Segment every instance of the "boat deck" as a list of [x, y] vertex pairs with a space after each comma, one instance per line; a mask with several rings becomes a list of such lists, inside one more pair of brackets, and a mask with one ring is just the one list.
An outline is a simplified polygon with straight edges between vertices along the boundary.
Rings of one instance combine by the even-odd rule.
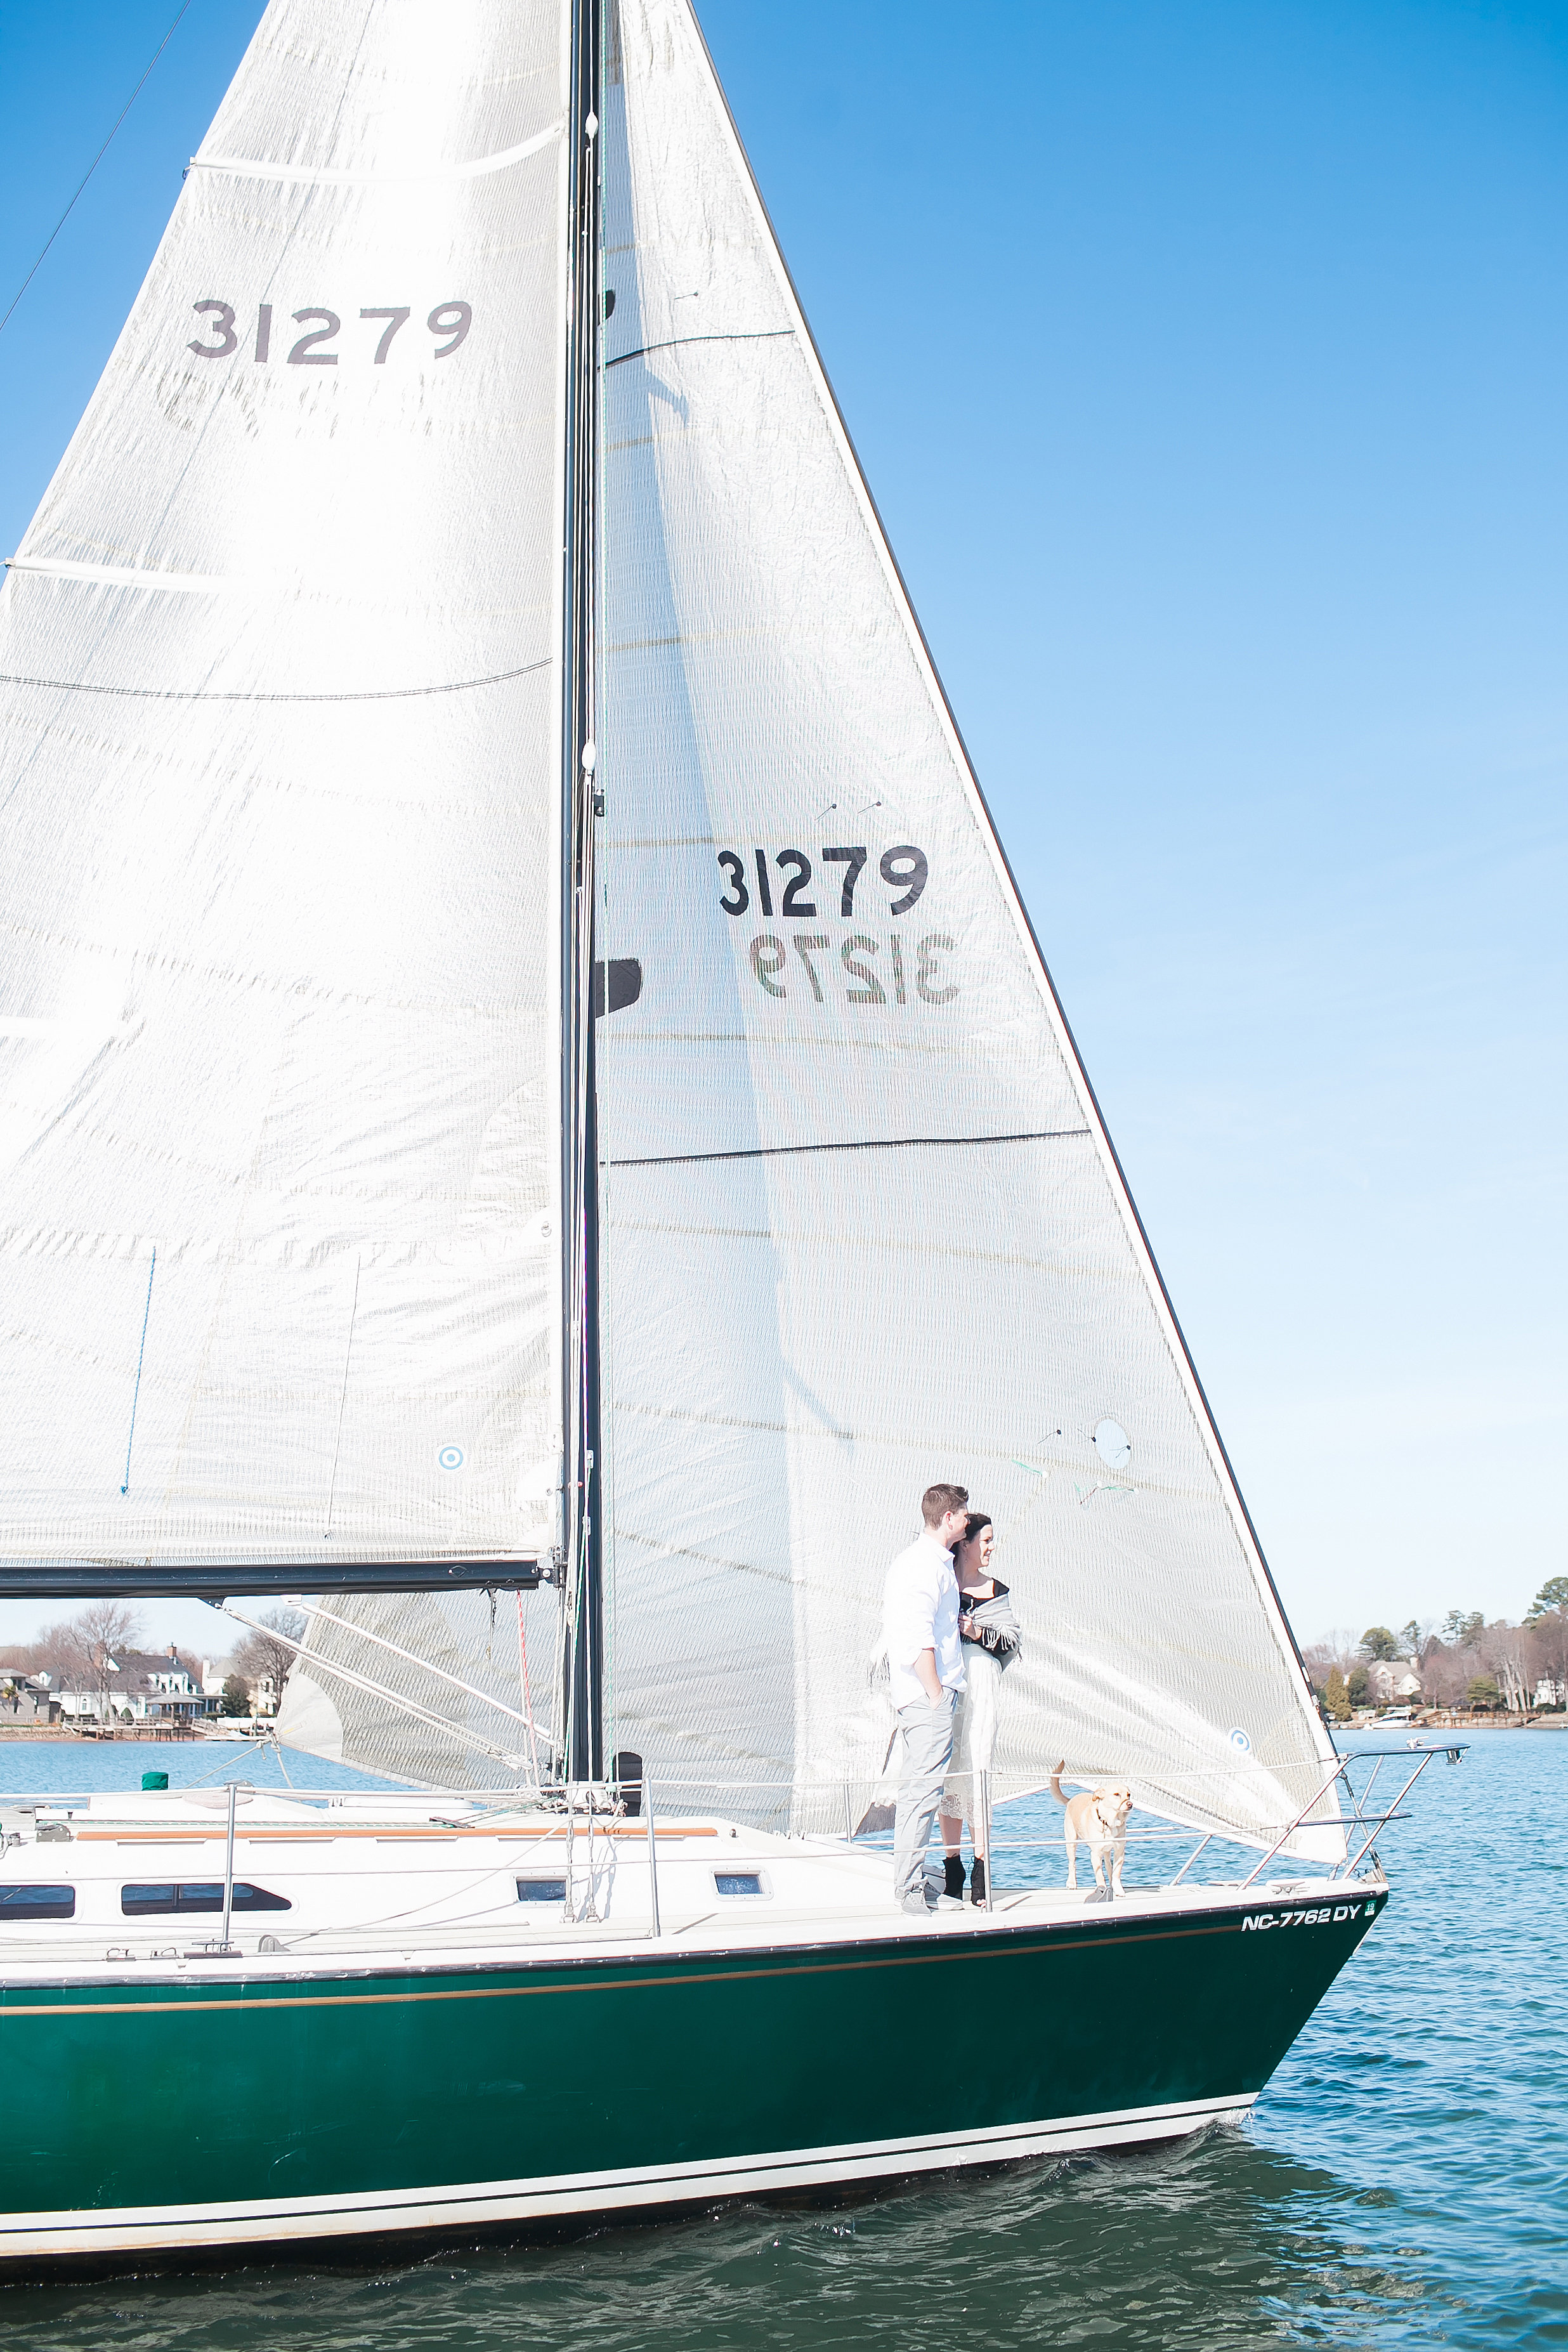
[[[789, 1949], [903, 1939], [984, 1938], [1026, 1930], [1237, 1909], [1296, 1916], [1381, 1896], [1383, 1881], [1337, 1882], [1314, 1870], [1257, 1883], [1198, 1882], [1129, 1891], [1110, 1903], [1092, 1886], [997, 1888], [992, 1909], [944, 1908], [913, 1918], [894, 1905], [888, 1849], [829, 1837], [784, 1837], [713, 1816], [658, 1822], [595, 1815], [591, 1832], [582, 1816], [420, 1798], [307, 1800], [247, 1791], [237, 1813], [233, 1873], [237, 1887], [258, 1890], [274, 1908], [233, 1911], [227, 1950], [216, 1949], [223, 1925], [212, 1909], [226, 1863], [226, 1792], [205, 1790], [0, 1808], [6, 1840], [0, 1890], [68, 1890], [76, 1916], [15, 1924], [11, 1903], [0, 1905], [0, 1989], [110, 1975], [118, 1981], [248, 1979], [348, 1972], [511, 1969], [659, 1954]], [[162, 1916], [130, 1916], [129, 1905], [167, 1895]], [[649, 1882], [657, 1876], [658, 1933]]]

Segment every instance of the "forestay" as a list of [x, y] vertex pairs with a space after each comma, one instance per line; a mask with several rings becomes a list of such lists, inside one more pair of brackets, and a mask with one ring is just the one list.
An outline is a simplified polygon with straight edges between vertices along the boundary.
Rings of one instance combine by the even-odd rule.
[[[642, 961], [641, 1001], [601, 1026], [617, 1732], [671, 1795], [720, 1787], [741, 1815], [831, 1831], [858, 1817], [884, 1766], [892, 1725], [877, 1643], [885, 1563], [913, 1535], [926, 1483], [958, 1478], [995, 1518], [1026, 1651], [1007, 1676], [995, 1799], [1038, 1787], [1061, 1754], [1078, 1774], [1130, 1779], [1145, 1805], [1263, 1843], [1310, 1803], [1331, 1754], [1222, 1451], [853, 457], [686, 0], [619, 0], [605, 89], [606, 289], [601, 772], [606, 790], [605, 952]], [[1331, 1801], [1291, 1851], [1343, 1853]]]
[[0, 1369], [8, 1412], [0, 1467], [0, 1540], [10, 1561], [307, 1561], [528, 1558], [555, 1539], [560, 1440], [558, 849], [565, 29], [558, 0], [273, 0], [187, 181], [136, 306], [0, 597], [0, 750], [6, 803], [0, 962]]

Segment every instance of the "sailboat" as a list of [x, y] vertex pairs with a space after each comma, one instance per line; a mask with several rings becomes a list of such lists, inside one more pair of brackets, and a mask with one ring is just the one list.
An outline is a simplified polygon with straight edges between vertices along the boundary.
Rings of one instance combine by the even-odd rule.
[[[1, 1589], [11, 1595], [309, 1596], [283, 1737], [386, 1780], [357, 1795], [175, 1792], [8, 1808], [0, 1872], [0, 2011], [10, 2091], [0, 2258], [12, 2263], [542, 2223], [1177, 2137], [1243, 2115], [1385, 1901], [1252, 1526], [687, 0], [269, 0], [117, 345], [0, 594], [5, 852], [0, 951]], [[1127, 1784], [1144, 1818], [1196, 1840], [1181, 1871], [1121, 1896], [997, 1883], [990, 1908], [905, 1917], [872, 1820], [894, 1726], [877, 1645], [882, 1571], [934, 1479], [962, 1480], [992, 1514], [1023, 1632], [988, 1796], [1000, 1813], [1051, 1779]], [[943, 2059], [944, 2020], [1004, 2016], [1007, 2031]], [[1223, 1885], [1192, 1871], [1208, 1843], [1257, 1859]]]

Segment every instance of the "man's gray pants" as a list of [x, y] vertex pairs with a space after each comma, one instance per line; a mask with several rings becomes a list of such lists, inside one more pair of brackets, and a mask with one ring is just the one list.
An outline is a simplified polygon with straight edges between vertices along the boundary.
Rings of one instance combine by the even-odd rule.
[[897, 1717], [903, 1740], [902, 1768], [895, 1811], [894, 1895], [900, 1905], [925, 1901], [923, 1855], [939, 1807], [952, 1748], [955, 1694], [944, 1687], [941, 1702], [934, 1706], [923, 1701], [899, 1709]]

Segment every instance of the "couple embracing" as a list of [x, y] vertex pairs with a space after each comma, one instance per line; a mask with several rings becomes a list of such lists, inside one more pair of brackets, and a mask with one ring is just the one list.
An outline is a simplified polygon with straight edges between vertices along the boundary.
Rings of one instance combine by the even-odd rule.
[[[964, 1882], [961, 1846], [963, 1820], [969, 1820], [973, 1857], [971, 1898], [979, 1906], [988, 1903], [985, 1810], [981, 1801], [981, 1776], [989, 1772], [995, 1737], [1000, 1675], [1019, 1649], [1019, 1630], [1004, 1585], [989, 1572], [994, 1529], [986, 1514], [970, 1511], [968, 1490], [949, 1483], [930, 1486], [921, 1499], [923, 1533], [888, 1570], [884, 1596], [884, 1636], [903, 1751], [895, 1819], [894, 1894], [903, 1911], [916, 1916], [936, 1908], [960, 1908]], [[925, 1848], [940, 1811], [945, 1850], [945, 1891], [925, 1877]]]

